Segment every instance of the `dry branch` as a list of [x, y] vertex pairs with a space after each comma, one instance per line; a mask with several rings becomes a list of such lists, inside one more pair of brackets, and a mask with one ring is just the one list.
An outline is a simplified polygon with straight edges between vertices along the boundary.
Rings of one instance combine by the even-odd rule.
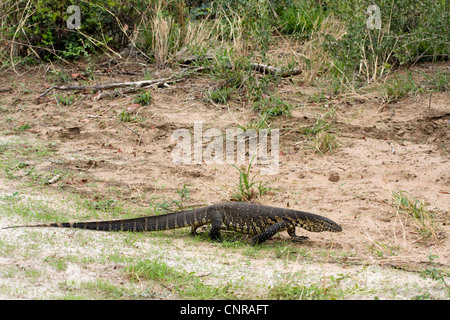
[[175, 83], [181, 81], [185, 79], [185, 75], [188, 71], [192, 72], [196, 72], [200, 71], [204, 69], [202, 66], [197, 68], [183, 70], [182, 72], [175, 74], [169, 77], [165, 78], [150, 80], [144, 80], [132, 82], [122, 82], [116, 83], [86, 86], [82, 85], [78, 86], [53, 86], [49, 88], [36, 98], [39, 99], [44, 96], [49, 92], [53, 90], [75, 90], [77, 91], [92, 90], [96, 91], [103, 90], [119, 88], [128, 87], [127, 89], [122, 91], [110, 93], [105, 92], [96, 97], [96, 100], [109, 96], [116, 96], [125, 93], [133, 92], [139, 89], [148, 87], [153, 86], [161, 87], [166, 86], [170, 83]]

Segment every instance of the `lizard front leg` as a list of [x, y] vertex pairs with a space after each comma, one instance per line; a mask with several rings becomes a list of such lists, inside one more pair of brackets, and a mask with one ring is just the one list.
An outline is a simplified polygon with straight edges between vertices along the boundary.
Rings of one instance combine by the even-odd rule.
[[255, 237], [252, 240], [252, 245], [255, 245], [260, 244], [269, 239], [277, 233], [281, 231], [285, 230], [288, 228], [288, 224], [284, 221], [283, 220], [273, 224], [269, 227], [263, 232], [259, 234]]

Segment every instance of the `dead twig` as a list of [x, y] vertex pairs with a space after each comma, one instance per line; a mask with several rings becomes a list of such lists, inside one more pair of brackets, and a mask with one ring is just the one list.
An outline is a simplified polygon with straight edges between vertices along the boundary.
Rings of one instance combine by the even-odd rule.
[[165, 78], [150, 80], [144, 80], [132, 82], [125, 82], [86, 86], [82, 85], [78, 86], [53, 86], [49, 88], [36, 98], [39, 99], [46, 95], [49, 92], [53, 90], [74, 90], [79, 91], [92, 90], [96, 91], [110, 89], [120, 88], [125, 87], [129, 87], [128, 89], [120, 92], [106, 93], [108, 92], [102, 93], [96, 97], [96, 101], [103, 97], [107, 97], [116, 96], [124, 93], [133, 92], [139, 89], [146, 87], [154, 86], [161, 87], [168, 86], [169, 83], [175, 83], [184, 80], [183, 76], [190, 71], [191, 73], [200, 71], [204, 69], [204, 67], [199, 67], [192, 69], [186, 69], [181, 72]]

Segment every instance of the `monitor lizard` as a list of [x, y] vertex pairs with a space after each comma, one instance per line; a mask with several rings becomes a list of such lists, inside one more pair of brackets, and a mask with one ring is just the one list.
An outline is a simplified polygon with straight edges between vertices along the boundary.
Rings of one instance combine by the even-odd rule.
[[205, 207], [160, 215], [118, 220], [75, 222], [40, 224], [31, 225], [11, 226], [3, 228], [32, 227], [53, 227], [76, 228], [109, 231], [132, 231], [136, 232], [165, 230], [188, 227], [192, 228], [192, 234], [196, 234], [196, 228], [206, 224], [211, 224], [209, 235], [212, 240], [221, 240], [220, 231], [223, 225], [226, 229], [256, 236], [252, 240], [253, 245], [260, 244], [269, 239], [277, 233], [286, 230], [293, 241], [300, 242], [310, 238], [296, 235], [294, 227], [298, 226], [312, 232], [320, 232], [325, 231], [338, 232], [342, 231], [342, 227], [330, 219], [314, 214], [296, 210], [239, 202], [225, 202]]

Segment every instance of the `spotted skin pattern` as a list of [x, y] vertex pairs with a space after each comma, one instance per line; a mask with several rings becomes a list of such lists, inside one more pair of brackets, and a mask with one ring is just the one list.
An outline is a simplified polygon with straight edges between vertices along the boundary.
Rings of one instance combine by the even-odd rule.
[[269, 239], [277, 233], [286, 230], [294, 242], [300, 242], [308, 239], [307, 237], [297, 236], [295, 232], [296, 226], [312, 232], [321, 232], [326, 231], [339, 232], [343, 229], [335, 222], [325, 217], [310, 213], [291, 209], [287, 209], [240, 202], [224, 202], [207, 207], [155, 216], [150, 216], [132, 219], [100, 221], [57, 223], [30, 225], [7, 227], [5, 228], [24, 227], [52, 227], [75, 228], [108, 231], [131, 231], [135, 232], [150, 231], [156, 231], [190, 227], [193, 235], [197, 228], [207, 224], [211, 224], [209, 235], [212, 240], [220, 240], [220, 230], [223, 228], [241, 233], [255, 235], [252, 241], [253, 245], [260, 244]]

